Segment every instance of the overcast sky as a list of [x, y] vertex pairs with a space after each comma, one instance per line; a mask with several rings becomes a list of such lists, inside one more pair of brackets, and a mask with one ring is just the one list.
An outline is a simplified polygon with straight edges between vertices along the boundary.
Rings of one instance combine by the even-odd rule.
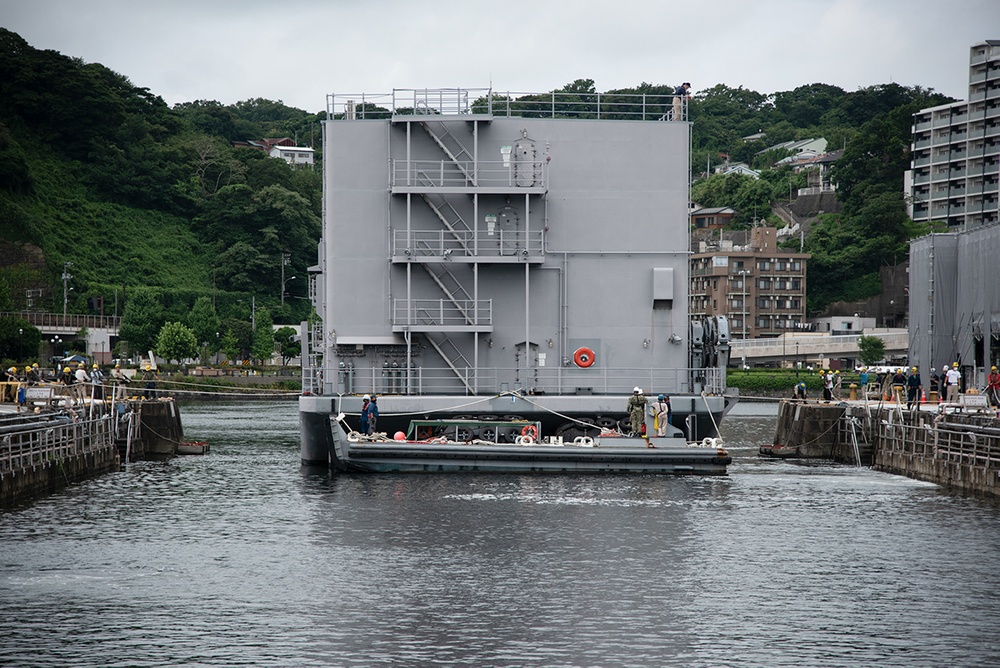
[[490, 3], [475, 0], [0, 0], [0, 25], [21, 35], [31, 46], [103, 64], [165, 99], [168, 104], [203, 99], [228, 103], [262, 97], [314, 112], [325, 109], [327, 93], [386, 93], [394, 88], [491, 87], [496, 91], [545, 92], [579, 79], [594, 79], [598, 92], [646, 83], [674, 85], [690, 80], [696, 92], [720, 83], [771, 94], [818, 81], [850, 90], [888, 82], [927, 87], [959, 99], [967, 99], [969, 47], [986, 39], [1000, 39], [1000, 0], [498, 0]]

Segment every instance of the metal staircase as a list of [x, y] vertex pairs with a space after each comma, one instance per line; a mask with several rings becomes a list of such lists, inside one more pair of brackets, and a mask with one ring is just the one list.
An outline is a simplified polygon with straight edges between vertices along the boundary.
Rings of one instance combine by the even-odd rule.
[[[475, 174], [468, 171], [466, 164], [475, 163], [474, 157], [454, 135], [449, 130], [447, 124], [441, 121], [436, 121], [435, 126], [440, 129], [437, 133], [431, 126], [431, 121], [422, 121], [420, 125], [451, 161], [463, 174], [471, 185], [477, 185]], [[461, 162], [464, 156], [466, 163]]]

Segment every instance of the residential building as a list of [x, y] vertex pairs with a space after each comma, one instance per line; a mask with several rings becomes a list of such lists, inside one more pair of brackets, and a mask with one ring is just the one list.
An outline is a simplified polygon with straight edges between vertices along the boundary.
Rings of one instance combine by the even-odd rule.
[[792, 140], [773, 145], [758, 152], [757, 155], [761, 155], [770, 151], [783, 150], [787, 151], [794, 156], [799, 154], [816, 156], [826, 152], [827, 142], [826, 138], [808, 138], [800, 140]]
[[297, 146], [294, 140], [287, 137], [281, 138], [267, 138], [259, 140], [233, 141], [232, 145], [236, 147], [243, 147], [254, 148], [266, 152], [269, 156], [285, 160], [289, 165], [296, 166], [307, 165], [312, 166], [314, 162], [314, 149], [310, 147]]
[[964, 229], [998, 222], [998, 164], [1000, 160], [1000, 40], [988, 40], [972, 46], [970, 51], [969, 100], [923, 109], [913, 115], [911, 169], [907, 174], [905, 186], [909, 216], [916, 222], [940, 221], [955, 229]]
[[843, 149], [818, 155], [806, 154], [800, 154], [782, 160], [777, 164], [790, 164], [794, 173], [805, 173], [807, 180], [807, 187], [798, 189], [796, 195], [817, 195], [825, 193], [832, 193], [836, 191], [836, 185], [831, 179], [831, 169], [836, 162], [843, 154]]
[[722, 228], [729, 224], [735, 214], [735, 210], [729, 207], [698, 207], [690, 213], [691, 224], [696, 229]]
[[730, 163], [727, 159], [725, 162], [719, 165], [714, 168], [714, 173], [724, 175], [734, 173], [749, 176], [755, 179], [759, 179], [760, 175], [759, 171], [753, 169], [745, 163], [741, 162]]
[[787, 252], [777, 247], [777, 230], [772, 227], [756, 227], [744, 233], [736, 233], [712, 246], [703, 245], [690, 258], [690, 316], [694, 321], [715, 315], [725, 315], [729, 319], [731, 336], [735, 338], [775, 337], [784, 333], [806, 329], [806, 267], [810, 254]]
[[285, 160], [291, 166], [314, 165], [314, 149], [309, 147], [293, 146], [272, 146], [269, 151], [269, 155], [274, 158], [279, 158]]

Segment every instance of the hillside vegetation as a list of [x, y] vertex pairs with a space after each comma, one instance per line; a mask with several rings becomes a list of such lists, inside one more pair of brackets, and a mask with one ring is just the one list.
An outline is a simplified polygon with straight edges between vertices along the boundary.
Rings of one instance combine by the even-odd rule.
[[[34, 244], [45, 254], [43, 267], [0, 261], [0, 311], [24, 308], [26, 290], [44, 287], [42, 305], [57, 311], [62, 307], [62, 271], [71, 262], [70, 312], [92, 312], [103, 297], [106, 314], [114, 302], [123, 305], [135, 288], [150, 287], [165, 319], [185, 320], [199, 297], [212, 297], [221, 321], [247, 321], [249, 300], [268, 309], [275, 322], [296, 322], [308, 316], [306, 268], [315, 262], [321, 207], [320, 150], [316, 169], [294, 169], [256, 149], [233, 147], [233, 141], [289, 136], [306, 145], [318, 138], [322, 114], [291, 108], [279, 102], [256, 98], [228, 106], [204, 99], [168, 107], [160, 97], [101, 65], [30, 46], [16, 34], [0, 28], [0, 240], [9, 248]], [[742, 225], [767, 216], [771, 203], [788, 198], [789, 189], [803, 185], [802, 177], [770, 166], [783, 155], [760, 151], [785, 140], [820, 136], [846, 151], [835, 169], [844, 210], [816, 224], [805, 248], [815, 256], [810, 266], [808, 305], [813, 313], [835, 299], [860, 298], [877, 289], [878, 266], [905, 258], [907, 239], [927, 231], [913, 226], [903, 208], [902, 178], [908, 165], [910, 113], [950, 99], [925, 89], [888, 84], [850, 92], [816, 82], [788, 91], [766, 94], [720, 84], [700, 91], [689, 105], [693, 128], [694, 199], [705, 206], [733, 206]], [[710, 168], [727, 157], [763, 170], [762, 178], [709, 176]], [[594, 81], [581, 78], [559, 91], [579, 94], [581, 107], [592, 104]], [[671, 94], [674, 85], [642, 84], [608, 93]], [[280, 307], [281, 257], [289, 256], [286, 304]], [[744, 137], [760, 133], [763, 138], [745, 142]]]

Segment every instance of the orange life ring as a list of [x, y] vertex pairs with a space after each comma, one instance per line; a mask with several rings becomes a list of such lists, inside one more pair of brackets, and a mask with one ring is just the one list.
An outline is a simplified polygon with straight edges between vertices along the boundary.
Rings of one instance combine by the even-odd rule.
[[530, 437], [534, 441], [538, 441], [538, 430], [536, 426], [532, 424], [529, 424], [522, 428], [521, 433], [521, 437]]
[[593, 350], [587, 347], [580, 347], [575, 352], [573, 356], [574, 363], [579, 367], [583, 368], [587, 368], [593, 365], [595, 360], [595, 354]]

